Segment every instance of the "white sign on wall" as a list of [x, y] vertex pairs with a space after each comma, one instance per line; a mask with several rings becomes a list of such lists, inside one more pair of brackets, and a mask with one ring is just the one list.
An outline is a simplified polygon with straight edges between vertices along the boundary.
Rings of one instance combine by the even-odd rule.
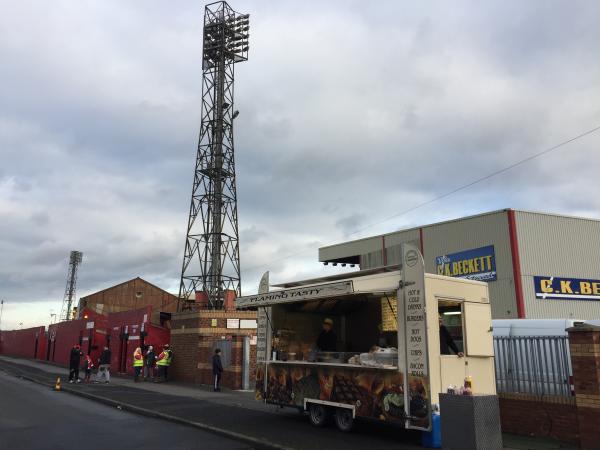
[[239, 328], [244, 329], [256, 329], [257, 327], [257, 320], [255, 319], [241, 319]]
[[227, 319], [226, 324], [226, 328], [231, 329], [239, 329], [240, 327], [240, 319]]

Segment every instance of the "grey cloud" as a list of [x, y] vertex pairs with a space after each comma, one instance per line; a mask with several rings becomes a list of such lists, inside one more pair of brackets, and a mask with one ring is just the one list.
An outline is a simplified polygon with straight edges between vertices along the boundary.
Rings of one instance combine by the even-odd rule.
[[[503, 207], [515, 207], [598, 216], [600, 192], [596, 180], [598, 136], [593, 136], [426, 207], [382, 222], [384, 218], [408, 209], [598, 124], [600, 109], [591, 99], [599, 97], [600, 64], [596, 57], [600, 29], [595, 22], [600, 7], [592, 2], [486, 2], [437, 2], [420, 6], [383, 2], [371, 9], [356, 1], [278, 3], [261, 1], [232, 5], [252, 16], [251, 60], [236, 67], [236, 161], [244, 292], [252, 292], [264, 270], [271, 269], [273, 281], [333, 272], [317, 263], [317, 247], [345, 239], [358, 228], [375, 224], [352, 238]], [[79, 278], [81, 295], [139, 276], [176, 292], [180, 272], [200, 117], [201, 89], [201, 3], [91, 1], [83, 5], [59, 1], [47, 6], [25, 1], [12, 4], [0, 19], [1, 96], [0, 115], [0, 283], [8, 298], [23, 301], [61, 300], [69, 250], [80, 249], [85, 255]]]
[[334, 224], [341, 229], [345, 235], [355, 231], [359, 228], [364, 225], [367, 218], [365, 214], [358, 213], [338, 219]]

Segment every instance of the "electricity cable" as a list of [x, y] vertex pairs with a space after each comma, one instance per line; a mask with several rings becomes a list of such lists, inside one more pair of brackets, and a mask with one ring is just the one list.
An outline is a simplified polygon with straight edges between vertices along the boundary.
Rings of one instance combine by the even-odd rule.
[[[553, 146], [515, 162], [502, 168], [474, 180], [419, 204], [394, 214], [377, 222], [372, 223], [348, 234], [349, 236], [360, 233], [375, 226], [390, 220], [407, 214], [418, 209], [445, 198], [475, 185], [479, 183], [511, 170], [516, 167], [561, 148], [569, 144], [594, 133], [600, 130], [600, 125], [595, 127]], [[305, 254], [314, 249], [301, 251], [271, 260], [269, 264]], [[265, 267], [267, 264], [252, 266], [245, 271], [249, 271]], [[333, 245], [337, 242], [331, 242], [325, 245]], [[323, 246], [320, 242], [318, 245]]]

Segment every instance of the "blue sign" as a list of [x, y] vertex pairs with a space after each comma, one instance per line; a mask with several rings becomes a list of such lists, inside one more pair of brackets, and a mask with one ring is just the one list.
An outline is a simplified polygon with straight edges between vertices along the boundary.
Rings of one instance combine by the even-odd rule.
[[563, 278], [547, 276], [534, 276], [535, 297], [542, 300], [592, 300], [600, 301], [600, 280], [568, 278]]
[[436, 257], [436, 270], [437, 274], [453, 277], [470, 279], [480, 281], [495, 281], [497, 277], [495, 261], [494, 245], [483, 247]]

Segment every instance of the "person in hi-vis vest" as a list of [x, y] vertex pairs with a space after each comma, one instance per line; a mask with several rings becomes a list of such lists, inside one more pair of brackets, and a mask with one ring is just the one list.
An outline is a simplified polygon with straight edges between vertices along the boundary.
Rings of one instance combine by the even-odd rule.
[[143, 355], [140, 347], [139, 347], [137, 348], [136, 348], [133, 354], [133, 365], [135, 373], [134, 378], [134, 382], [138, 382], [142, 371], [144, 362], [143, 357]]
[[158, 380], [167, 382], [168, 377], [168, 369], [171, 363], [172, 359], [172, 352], [168, 343], [163, 346], [163, 350], [158, 357], [156, 364], [158, 368]]

